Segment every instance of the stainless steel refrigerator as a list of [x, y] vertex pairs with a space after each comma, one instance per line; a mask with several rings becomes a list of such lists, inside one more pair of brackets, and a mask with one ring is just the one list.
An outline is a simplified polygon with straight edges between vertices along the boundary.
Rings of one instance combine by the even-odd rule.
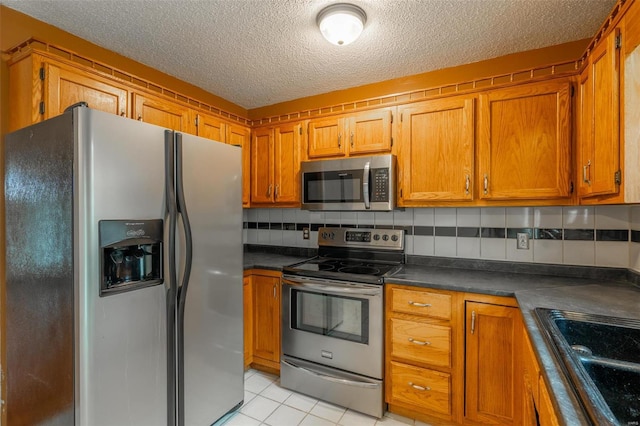
[[240, 406], [243, 400], [243, 353], [241, 155], [239, 148], [78, 106], [64, 114], [7, 135], [5, 139], [7, 392], [5, 399], [9, 424], [114, 425], [209, 425]]

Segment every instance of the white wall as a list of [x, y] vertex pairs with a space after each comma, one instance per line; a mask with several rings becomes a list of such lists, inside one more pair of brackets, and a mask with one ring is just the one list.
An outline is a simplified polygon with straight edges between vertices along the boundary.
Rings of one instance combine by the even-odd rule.
[[[501, 208], [419, 208], [385, 212], [312, 212], [295, 209], [249, 209], [244, 211], [244, 242], [250, 244], [302, 247], [317, 247], [317, 232], [311, 232], [310, 240], [303, 240], [300, 228], [309, 224], [323, 225], [327, 224], [387, 227], [407, 227], [408, 234], [405, 238], [406, 254], [541, 263], [630, 268], [640, 272], [640, 206], [619, 206], [527, 207]], [[529, 250], [516, 250], [516, 231], [524, 231], [535, 237], [531, 238]]]

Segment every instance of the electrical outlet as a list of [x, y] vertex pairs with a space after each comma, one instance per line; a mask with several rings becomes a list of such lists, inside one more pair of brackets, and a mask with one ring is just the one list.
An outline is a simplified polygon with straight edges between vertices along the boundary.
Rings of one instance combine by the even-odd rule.
[[304, 229], [303, 227], [303, 238], [304, 240], [308, 240], [310, 237], [309, 228], [305, 227]]
[[529, 234], [527, 233], [517, 233], [517, 249], [524, 249], [528, 250], [529, 248]]

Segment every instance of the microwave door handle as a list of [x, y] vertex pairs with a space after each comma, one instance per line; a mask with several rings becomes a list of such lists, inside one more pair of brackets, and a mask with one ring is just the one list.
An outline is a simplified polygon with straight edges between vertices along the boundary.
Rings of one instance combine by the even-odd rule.
[[363, 182], [362, 187], [365, 209], [370, 209], [370, 193], [369, 189], [370, 183], [369, 181], [370, 177], [370, 163], [368, 160], [365, 164], [364, 169]]

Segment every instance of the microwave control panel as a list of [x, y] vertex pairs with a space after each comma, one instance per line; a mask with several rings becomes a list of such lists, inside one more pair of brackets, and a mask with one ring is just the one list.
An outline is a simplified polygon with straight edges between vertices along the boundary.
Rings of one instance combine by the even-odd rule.
[[379, 168], [377, 169], [372, 169], [371, 173], [372, 175], [372, 187], [371, 202], [389, 202], [389, 183], [390, 179], [389, 172], [389, 168]]

